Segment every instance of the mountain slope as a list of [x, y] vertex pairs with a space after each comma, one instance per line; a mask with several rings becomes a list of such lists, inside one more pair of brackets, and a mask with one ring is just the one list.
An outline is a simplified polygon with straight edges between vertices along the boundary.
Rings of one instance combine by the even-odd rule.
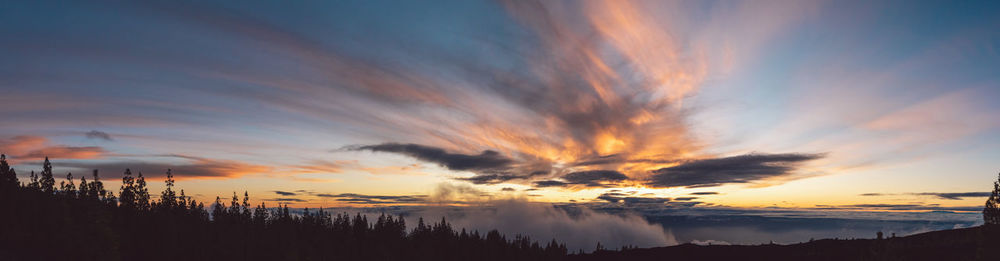
[[803, 243], [784, 245], [769, 244], [752, 246], [742, 245], [713, 245], [705, 246], [686, 244], [676, 246], [618, 251], [600, 251], [590, 254], [570, 256], [570, 260], [735, 260], [1000, 260], [1000, 227], [992, 226], [978, 227], [930, 232], [903, 237], [883, 239], [860, 239], [848, 240], [826, 239]]

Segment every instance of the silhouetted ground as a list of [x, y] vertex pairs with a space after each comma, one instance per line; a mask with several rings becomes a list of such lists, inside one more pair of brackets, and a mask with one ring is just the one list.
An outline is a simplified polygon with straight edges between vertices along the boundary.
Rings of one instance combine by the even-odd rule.
[[28, 183], [21, 183], [0, 153], [0, 261], [71, 260], [131, 261], [136, 260], [290, 260], [409, 260], [449, 261], [563, 260], [567, 251], [566, 246], [553, 240], [545, 244], [520, 235], [507, 236], [496, 230], [486, 232], [457, 230], [444, 220], [426, 223], [419, 217], [415, 227], [408, 229], [402, 216], [381, 215], [370, 218], [364, 215], [335, 214], [324, 211], [304, 209], [301, 214], [292, 214], [288, 207], [268, 208], [262, 203], [256, 207], [250, 206], [249, 193], [244, 193], [242, 204], [235, 192], [228, 207], [219, 197], [209, 208], [174, 190], [171, 171], [167, 171], [166, 188], [157, 200], [149, 193], [143, 174], [133, 177], [130, 170], [125, 171], [118, 193], [106, 190], [95, 170], [89, 181], [73, 178], [71, 174], [56, 187], [51, 164], [47, 158], [39, 175], [32, 172]]
[[676, 246], [626, 250], [622, 251], [600, 251], [589, 254], [569, 256], [568, 260], [629, 260], [633, 261], [646, 260], [1000, 260], [1000, 226], [981, 226], [978, 227], [930, 232], [903, 237], [880, 239], [858, 239], [848, 240], [826, 239], [803, 243], [784, 245], [771, 244], [759, 245], [711, 245], [705, 246], [690, 244], [684, 244]]

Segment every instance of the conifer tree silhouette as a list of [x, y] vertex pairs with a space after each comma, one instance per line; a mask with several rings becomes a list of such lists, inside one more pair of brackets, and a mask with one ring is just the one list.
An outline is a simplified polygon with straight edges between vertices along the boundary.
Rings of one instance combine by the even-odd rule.
[[77, 192], [76, 187], [74, 183], [72, 173], [68, 173], [66, 177], [66, 181], [64, 181], [60, 182], [60, 193], [69, 197], [74, 198], [77, 196]]
[[147, 210], [150, 209], [150, 195], [147, 186], [147, 184], [143, 176], [142, 172], [138, 172], [135, 182], [135, 193], [136, 207], [143, 210]]
[[[166, 187], [157, 200], [150, 200], [144, 177], [133, 177], [130, 169], [125, 169], [118, 199], [113, 191], [106, 191], [95, 169], [91, 179], [81, 177], [77, 187], [71, 173], [56, 192], [44, 193], [37, 174], [28, 184], [14, 183], [12, 189], [0, 189], [0, 208], [31, 211], [11, 211], [0, 215], [0, 260], [413, 260], [559, 260], [566, 255], [565, 246], [552, 242], [543, 248], [526, 236], [516, 235], [510, 241], [497, 230], [491, 230], [484, 239], [478, 231], [454, 230], [444, 217], [429, 226], [420, 217], [416, 228], [409, 234], [403, 217], [383, 214], [369, 221], [367, 215], [343, 213], [333, 216], [323, 208], [307, 209], [300, 214], [294, 214], [289, 204], [278, 204], [277, 208], [268, 208], [264, 202], [251, 209], [249, 193], [245, 191], [241, 203], [235, 192], [229, 207], [217, 197], [210, 216], [204, 205], [187, 196], [183, 189], [177, 196], [171, 170], [167, 171]], [[0, 156], [0, 179], [11, 170], [5, 156]], [[75, 242], [55, 248], [36, 242]], [[45, 164], [45, 173], [51, 170], [51, 164]]]
[[40, 174], [40, 178], [39, 182], [40, 188], [43, 192], [51, 194], [54, 193], [54, 189], [55, 181], [53, 175], [52, 166], [50, 162], [48, 157], [45, 157], [43, 164], [43, 169]]
[[1000, 225], [1000, 174], [998, 174], [998, 180], [994, 182], [994, 188], [990, 196], [986, 202], [983, 212], [984, 224], [989, 225]]
[[15, 171], [11, 168], [6, 159], [6, 155], [0, 153], [0, 189], [11, 190], [18, 187], [19, 183], [17, 179]]
[[177, 205], [183, 206], [186, 204], [178, 204], [177, 196], [173, 189], [175, 182], [172, 173], [172, 169], [167, 169], [166, 173], [165, 186], [165, 190], [161, 193], [160, 200], [158, 205], [165, 210], [170, 210], [174, 209]]
[[33, 170], [30, 173], [29, 184], [28, 182], [27, 186], [28, 189], [37, 191], [40, 190], [40, 185], [38, 177]]
[[122, 177], [122, 183], [119, 192], [118, 200], [120, 205], [125, 208], [131, 209], [132, 208], [136, 208], [137, 200], [135, 180], [130, 169], [126, 169]]

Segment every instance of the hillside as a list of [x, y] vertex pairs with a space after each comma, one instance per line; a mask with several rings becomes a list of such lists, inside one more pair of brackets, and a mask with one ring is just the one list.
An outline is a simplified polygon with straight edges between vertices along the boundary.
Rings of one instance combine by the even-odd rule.
[[1000, 226], [981, 226], [977, 227], [929, 232], [903, 237], [880, 239], [857, 239], [849, 240], [827, 239], [788, 245], [767, 244], [763, 245], [711, 245], [705, 246], [690, 244], [684, 244], [676, 246], [626, 250], [622, 251], [600, 251], [589, 254], [570, 256], [569, 260], [713, 260], [1000, 260]]

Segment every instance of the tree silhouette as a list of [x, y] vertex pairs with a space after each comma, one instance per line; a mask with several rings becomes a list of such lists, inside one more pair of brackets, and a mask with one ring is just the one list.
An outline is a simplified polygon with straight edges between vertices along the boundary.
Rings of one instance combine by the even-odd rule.
[[986, 202], [983, 212], [984, 224], [989, 225], [1000, 225], [1000, 174], [998, 174], [998, 180], [994, 182], [994, 188], [990, 196]]
[[171, 169], [166, 170], [165, 190], [161, 194], [160, 200], [158, 206], [164, 210], [168, 211], [173, 209], [179, 205], [185, 205], [183, 204], [178, 204], [176, 193], [173, 191], [174, 181]]
[[76, 197], [77, 195], [76, 187], [74, 183], [72, 173], [68, 173], [66, 177], [66, 181], [64, 181], [60, 182], [60, 193], [69, 197]]
[[43, 164], [43, 169], [40, 175], [39, 185], [41, 190], [46, 193], [54, 193], [55, 181], [53, 175], [52, 167], [48, 157], [45, 157]]
[[122, 177], [122, 183], [120, 188], [119, 197], [118, 201], [121, 206], [125, 208], [136, 208], [137, 197], [136, 192], [135, 184], [135, 180], [130, 169], [126, 169]]
[[[372, 220], [360, 212], [352, 216], [347, 213], [332, 215], [323, 209], [305, 209], [298, 214], [285, 203], [269, 210], [263, 202], [251, 209], [249, 193], [245, 191], [241, 202], [235, 192], [229, 207], [217, 197], [210, 216], [204, 205], [186, 196], [183, 190], [177, 196], [172, 171], [167, 171], [166, 187], [157, 199], [150, 199], [142, 173], [134, 177], [128, 168], [124, 172], [118, 198], [110, 191], [105, 190], [96, 170], [91, 179], [81, 178], [77, 184], [71, 173], [58, 189], [48, 193], [35, 173], [31, 182], [23, 185], [8, 178], [12, 171], [4, 155], [0, 157], [0, 201], [0, 209], [13, 209], [0, 216], [0, 260], [445, 260], [560, 260], [567, 255], [565, 246], [553, 241], [544, 247], [526, 236], [516, 235], [510, 239], [494, 229], [484, 236], [477, 231], [456, 230], [445, 220], [427, 225], [420, 216], [417, 227], [408, 233], [403, 217], [382, 214]], [[45, 162], [42, 173], [42, 180], [51, 172], [51, 165]], [[49, 242], [60, 243], [56, 249]]]
[[135, 190], [136, 207], [140, 209], [146, 210], [150, 208], [150, 195], [147, 186], [147, 184], [143, 176], [142, 172], [139, 172], [136, 179], [135, 184]]
[[7, 189], [9, 190], [15, 188], [19, 185], [16, 175], [15, 171], [10, 167], [6, 159], [6, 155], [0, 154], [0, 189]]
[[27, 188], [31, 190], [40, 190], [41, 187], [39, 181], [38, 177], [33, 170], [32, 172], [31, 170], [30, 175], [29, 183], [27, 184]]

